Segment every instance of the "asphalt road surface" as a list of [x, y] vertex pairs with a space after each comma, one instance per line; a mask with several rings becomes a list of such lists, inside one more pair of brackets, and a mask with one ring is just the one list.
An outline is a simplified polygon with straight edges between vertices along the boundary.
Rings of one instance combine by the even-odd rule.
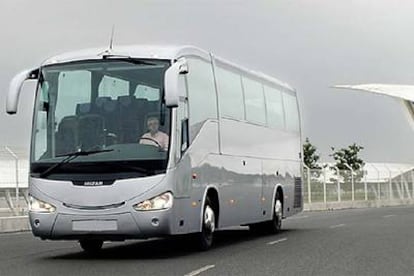
[[276, 235], [261, 236], [252, 234], [245, 228], [240, 228], [217, 232], [215, 246], [207, 252], [198, 252], [192, 248], [186, 239], [156, 239], [152, 240], [105, 243], [101, 254], [93, 256], [83, 253], [77, 242], [42, 241], [27, 233], [0, 234], [0, 275], [146, 275], [265, 275], [414, 275], [414, 206], [397, 207], [318, 212], [305, 212], [283, 221], [283, 231]]

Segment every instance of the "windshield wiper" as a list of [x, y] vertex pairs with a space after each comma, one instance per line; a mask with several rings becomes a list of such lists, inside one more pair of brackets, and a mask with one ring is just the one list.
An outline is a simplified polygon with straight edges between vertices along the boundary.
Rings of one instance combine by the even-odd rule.
[[85, 156], [94, 154], [104, 152], [110, 152], [114, 150], [112, 149], [106, 149], [102, 150], [96, 150], [82, 151], [82, 150], [58, 155], [55, 157], [63, 157], [68, 156], [66, 157], [79, 156]]
[[55, 156], [58, 157], [65, 157], [64, 159], [50, 167], [44, 171], [38, 176], [41, 178], [43, 178], [49, 175], [53, 171], [65, 164], [68, 163], [73, 160], [79, 156], [84, 156], [105, 152], [109, 152], [114, 150], [112, 149], [107, 149], [103, 150], [98, 150], [82, 151], [78, 151]]

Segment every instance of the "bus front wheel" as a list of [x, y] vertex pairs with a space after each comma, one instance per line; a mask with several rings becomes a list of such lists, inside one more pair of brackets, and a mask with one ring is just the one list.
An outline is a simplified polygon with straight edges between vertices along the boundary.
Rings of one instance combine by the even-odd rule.
[[203, 214], [202, 221], [202, 227], [201, 232], [197, 234], [197, 243], [200, 250], [207, 250], [212, 246], [213, 240], [213, 236], [216, 226], [216, 214], [215, 214], [213, 206], [209, 198], [206, 198]]

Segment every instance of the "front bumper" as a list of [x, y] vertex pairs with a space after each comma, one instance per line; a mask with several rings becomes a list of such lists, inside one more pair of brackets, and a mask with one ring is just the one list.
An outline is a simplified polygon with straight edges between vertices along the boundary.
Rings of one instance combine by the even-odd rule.
[[172, 234], [171, 221], [171, 209], [159, 211], [147, 211], [139, 212], [135, 211], [112, 214], [104, 214], [84, 213], [80, 214], [62, 213], [49, 213], [51, 214], [29, 212], [29, 217], [32, 230], [34, 235], [43, 239], [51, 239], [55, 240], [62, 239], [81, 239], [87, 237], [97, 238], [107, 240], [120, 240], [136, 238], [144, 238], [164, 236]]

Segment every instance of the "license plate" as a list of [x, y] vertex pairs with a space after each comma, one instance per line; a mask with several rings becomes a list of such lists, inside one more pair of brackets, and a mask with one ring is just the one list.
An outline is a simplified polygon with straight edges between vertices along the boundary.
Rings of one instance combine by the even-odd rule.
[[80, 220], [78, 221], [72, 221], [72, 230], [75, 231], [85, 231], [92, 232], [111, 231], [115, 231], [118, 229], [117, 222], [116, 220]]

